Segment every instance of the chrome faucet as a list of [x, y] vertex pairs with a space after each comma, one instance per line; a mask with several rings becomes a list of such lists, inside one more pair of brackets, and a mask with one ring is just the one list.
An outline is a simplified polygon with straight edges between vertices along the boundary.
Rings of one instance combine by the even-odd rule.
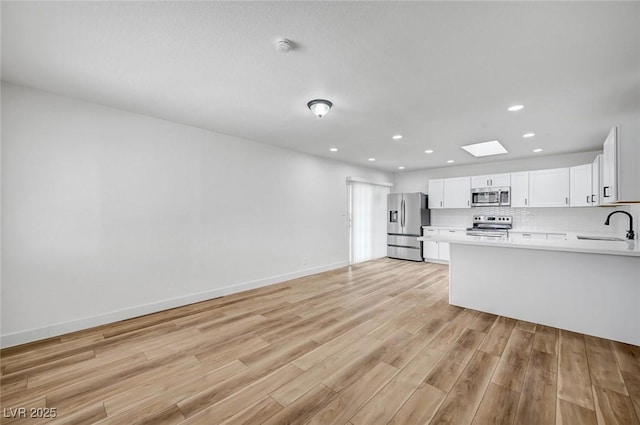
[[610, 223], [610, 217], [615, 214], [617, 213], [621, 213], [626, 214], [629, 218], [629, 229], [626, 234], [626, 238], [632, 240], [636, 237], [635, 236], [633, 228], [633, 219], [632, 215], [625, 211], [621, 211], [619, 210], [613, 212], [609, 214], [604, 223], [605, 225], [609, 225]]

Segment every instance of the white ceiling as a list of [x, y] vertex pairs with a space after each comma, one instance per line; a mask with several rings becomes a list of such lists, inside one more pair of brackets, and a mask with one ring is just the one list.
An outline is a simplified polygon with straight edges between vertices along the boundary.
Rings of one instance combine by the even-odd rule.
[[[400, 164], [411, 170], [446, 166], [446, 160], [454, 159], [456, 165], [533, 156], [532, 148], [544, 148], [543, 154], [599, 150], [608, 130], [623, 114], [640, 114], [640, 2], [133, 2], [2, 2], [2, 79], [8, 81], [127, 110], [313, 154], [396, 172]], [[494, 158], [473, 158], [459, 146], [498, 138], [510, 153]], [[313, 98], [327, 98], [335, 104], [329, 114], [318, 120], [305, 106]], [[288, 54], [278, 53], [273, 45], [280, 36], [294, 41], [296, 48]], [[518, 102], [526, 106], [521, 112], [506, 112], [507, 107]], [[397, 132], [405, 136], [400, 142], [390, 139]], [[536, 132], [532, 139], [521, 138], [525, 132]]]

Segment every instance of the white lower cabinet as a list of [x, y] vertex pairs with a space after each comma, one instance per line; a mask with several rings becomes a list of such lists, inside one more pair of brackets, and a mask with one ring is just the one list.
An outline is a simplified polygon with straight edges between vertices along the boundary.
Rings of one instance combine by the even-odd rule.
[[[449, 242], [437, 241], [423, 241], [423, 257], [425, 261], [444, 262], [449, 262], [450, 258], [450, 246]], [[457, 229], [449, 229], [445, 228], [435, 229], [428, 229], [424, 228], [424, 234], [425, 236], [437, 234], [443, 235], [448, 234], [465, 234], [467, 230]]]

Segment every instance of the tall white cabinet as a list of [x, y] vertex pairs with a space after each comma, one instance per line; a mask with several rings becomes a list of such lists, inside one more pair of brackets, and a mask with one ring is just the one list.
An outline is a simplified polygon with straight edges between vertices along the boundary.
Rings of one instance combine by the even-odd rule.
[[602, 182], [601, 203], [605, 204], [612, 203], [617, 201], [617, 131], [617, 127], [613, 127], [605, 140], [603, 147], [602, 170]]
[[635, 119], [627, 122], [623, 125], [612, 128], [604, 143], [604, 149], [601, 163], [602, 167], [602, 185], [600, 204], [606, 204], [636, 202], [640, 202], [640, 142], [640, 120]]

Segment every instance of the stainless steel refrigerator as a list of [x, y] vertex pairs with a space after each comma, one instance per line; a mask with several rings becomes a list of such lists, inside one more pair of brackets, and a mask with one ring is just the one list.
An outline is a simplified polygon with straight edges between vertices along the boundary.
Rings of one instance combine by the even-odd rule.
[[415, 261], [423, 261], [422, 254], [422, 243], [416, 239], [422, 235], [422, 226], [427, 226], [430, 222], [430, 213], [427, 207], [427, 195], [423, 193], [397, 193], [388, 195], [387, 232], [387, 253], [388, 257]]

